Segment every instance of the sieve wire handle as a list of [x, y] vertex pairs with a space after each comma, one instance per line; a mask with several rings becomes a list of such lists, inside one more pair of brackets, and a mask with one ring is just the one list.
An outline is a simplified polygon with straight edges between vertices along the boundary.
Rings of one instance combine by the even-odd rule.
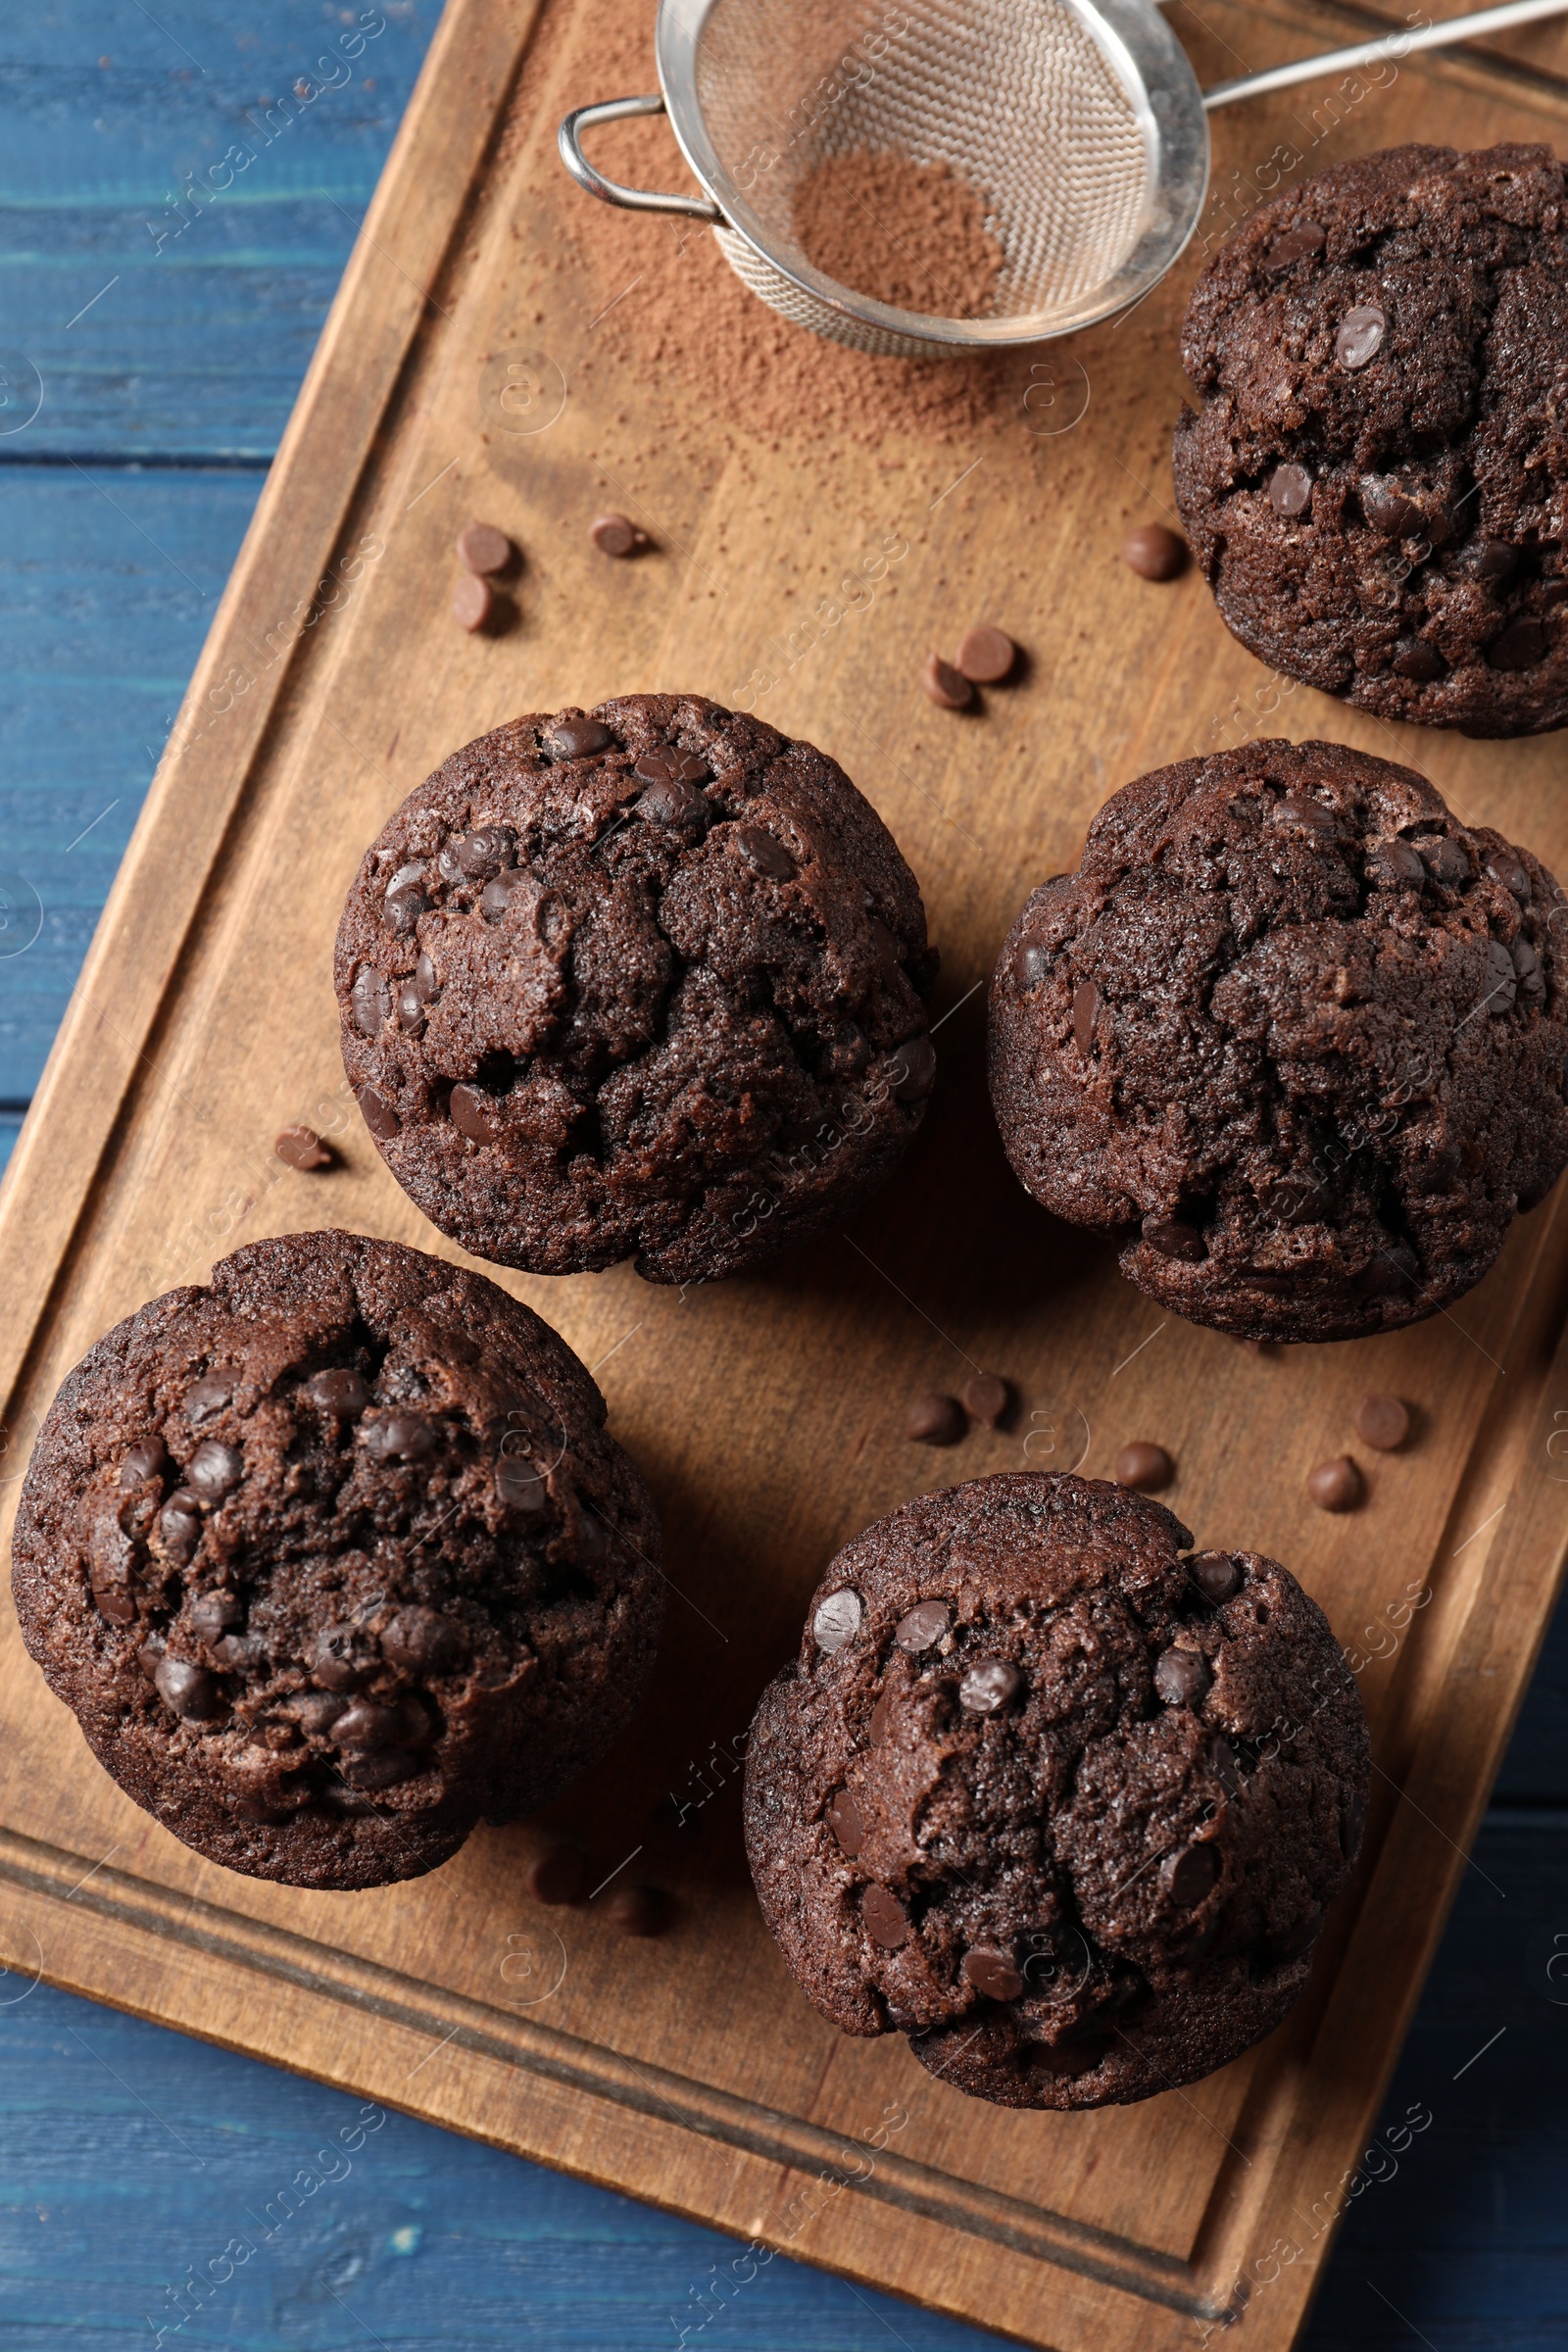
[[1426, 24], [1418, 29], [1397, 31], [1343, 49], [1287, 64], [1216, 85], [1203, 93], [1203, 106], [1209, 111], [1294, 85], [1303, 80], [1366, 65], [1398, 60], [1415, 51], [1443, 47], [1486, 33], [1496, 32], [1568, 12], [1568, 0], [1509, 0], [1507, 4]]
[[597, 123], [633, 117], [664, 114], [666, 105], [662, 93], [592, 104], [566, 114], [560, 126], [557, 145], [565, 168], [582, 188], [608, 203], [627, 209], [682, 215], [716, 223], [723, 221], [721, 210], [708, 199], [673, 193], [665, 194], [631, 188], [608, 178], [590, 163], [580, 147], [580, 131]]

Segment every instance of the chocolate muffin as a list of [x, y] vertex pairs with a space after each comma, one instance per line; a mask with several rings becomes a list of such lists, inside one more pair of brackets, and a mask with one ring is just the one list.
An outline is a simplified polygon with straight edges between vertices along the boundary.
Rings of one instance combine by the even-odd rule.
[[747, 1848], [764, 1918], [808, 1998], [849, 2034], [906, 2034], [921, 2064], [961, 2090], [1007, 2106], [1073, 2109], [1140, 2099], [1222, 2067], [1280, 2024], [1304, 1985], [1325, 1908], [1345, 1884], [1359, 1841], [1371, 1768], [1360, 1694], [1322, 1613], [1282, 1566], [1254, 1554], [1188, 1551], [1191, 1534], [1160, 1504], [1104, 1482], [1028, 1472], [1001, 1475], [921, 1496], [865, 1531], [837, 1556], [812, 1598], [799, 1657], [766, 1690], [752, 1730], [746, 1781]]
[[345, 1064], [371, 1133], [398, 1181], [439, 1229], [481, 1257], [553, 1275], [605, 1267], [635, 1253], [638, 1271], [657, 1283], [700, 1281], [754, 1267], [844, 1219], [885, 1179], [921, 1121], [936, 1068], [920, 996], [935, 975], [918, 889], [891, 835], [840, 768], [812, 747], [691, 696], [640, 696], [513, 722], [458, 752], [403, 804], [367, 857], [344, 908], [335, 960]]
[[662, 1607], [659, 1524], [641, 1476], [604, 1430], [605, 1403], [583, 1365], [540, 1318], [482, 1277], [390, 1243], [325, 1231], [255, 1243], [214, 1266], [210, 1288], [182, 1288], [151, 1302], [106, 1335], [63, 1383], [35, 1446], [15, 1524], [13, 1589], [25, 1643], [120, 1787], [198, 1852], [234, 1870], [318, 1889], [360, 1887], [421, 1874], [455, 1853], [478, 1819], [531, 1810], [597, 1759], [624, 1726], [652, 1669]]
[[1496, 1256], [1513, 1216], [1544, 1197], [1568, 1158], [1563, 1058], [1568, 1049], [1568, 919], [1560, 887], [1535, 858], [1488, 828], [1463, 825], [1418, 773], [1334, 744], [1265, 742], [1157, 771], [1119, 790], [1095, 818], [1079, 869], [1037, 888], [1012, 929], [992, 983], [990, 1043], [993, 1102], [1009, 1159], [1025, 1187], [1059, 1217], [1116, 1234], [1123, 1273], [1181, 1316], [1244, 1337], [1311, 1342], [1372, 1334], [1430, 1316], [1476, 1284]]
[[1506, 145], [1474, 154], [1411, 145], [1336, 165], [1260, 208], [1200, 276], [1184, 321], [1183, 364], [1202, 402], [1177, 423], [1173, 470], [1186, 531], [1230, 630], [1271, 666], [1381, 715], [1491, 737], [1534, 734], [1568, 723], [1568, 442], [1562, 365], [1568, 342], [1568, 181], [1546, 146]]

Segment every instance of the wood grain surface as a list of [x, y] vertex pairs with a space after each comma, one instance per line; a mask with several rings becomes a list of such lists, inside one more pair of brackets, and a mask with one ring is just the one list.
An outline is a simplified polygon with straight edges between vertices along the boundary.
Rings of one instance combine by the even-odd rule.
[[[854, 1231], [762, 1280], [679, 1298], [618, 1274], [576, 1284], [516, 1283], [602, 1371], [616, 1424], [659, 1489], [680, 1593], [659, 1691], [633, 1741], [572, 1811], [611, 1866], [642, 1835], [651, 1793], [689, 1787], [739, 1730], [830, 1548], [919, 1482], [896, 1435], [903, 1394], [975, 1359], [1019, 1381], [1036, 1457], [1082, 1425], [1092, 1471], [1129, 1435], [1159, 1435], [1182, 1462], [1174, 1502], [1206, 1541], [1251, 1542], [1290, 1560], [1351, 1641], [1414, 1581], [1435, 1595], [1393, 1655], [1364, 1675], [1387, 1796], [1358, 1910], [1345, 1909], [1304, 2010], [1259, 2058], [1145, 2110], [1075, 2119], [997, 2117], [931, 2085], [896, 2047], [841, 2044], [794, 1995], [754, 1919], [723, 1792], [702, 1808], [672, 1938], [628, 1957], [593, 1914], [544, 1919], [519, 1891], [529, 1833], [491, 1834], [422, 1886], [355, 1900], [282, 1895], [207, 1871], [114, 1794], [29, 1669], [8, 1654], [8, 1750], [34, 1760], [7, 1785], [1, 1855], [16, 1936], [38, 1936], [45, 1975], [362, 2087], [409, 2106], [1046, 2343], [1175, 2343], [1234, 2300], [1291, 2206], [1316, 2211], [1360, 2144], [1544, 1621], [1561, 1540], [1545, 1444], [1560, 1394], [1561, 1226], [1543, 1211], [1451, 1327], [1259, 1365], [1215, 1337], [1170, 1325], [1010, 1186], [985, 1119], [972, 987], [1026, 888], [1069, 855], [1105, 789], [1238, 723], [1329, 732], [1421, 761], [1458, 804], [1568, 865], [1548, 746], [1476, 747], [1375, 727], [1304, 693], [1263, 711], [1259, 671], [1225, 637], [1197, 584], [1144, 591], [1113, 564], [1122, 522], [1158, 509], [1174, 384], [1168, 350], [1182, 284], [1074, 354], [1096, 394], [1078, 429], [1043, 454], [1021, 378], [965, 448], [931, 444], [891, 394], [879, 450], [766, 445], [669, 412], [667, 387], [617, 382], [574, 345], [617, 290], [614, 221], [577, 218], [550, 155], [576, 25], [553, 19], [524, 72], [521, 12], [452, 12], [192, 691], [213, 725], [182, 730], [146, 812], [4, 1200], [22, 1424], [102, 1325], [243, 1238], [331, 1220], [432, 1243], [343, 1116], [349, 1164], [320, 1204], [269, 1157], [282, 1119], [344, 1114], [324, 975], [334, 909], [365, 839], [444, 749], [514, 710], [656, 683], [695, 684], [733, 700], [880, 518], [908, 538], [894, 595], [811, 639], [758, 707], [839, 754], [892, 822], [924, 882], [954, 1009], [939, 1104], [912, 1164]], [[911, 686], [925, 644], [969, 619], [979, 597], [1031, 651], [1031, 678], [974, 727], [935, 723]], [[1556, 100], [1465, 71], [1409, 73], [1376, 136], [1449, 136], [1560, 135]], [[1379, 1467], [1364, 1515], [1307, 1524], [1303, 1469], [1341, 1444], [1372, 1365], [1423, 1408], [1418, 1447]], [[521, 626], [490, 644], [456, 639], [444, 615], [452, 529], [476, 509], [512, 527], [529, 554]], [[485, 441], [484, 371], [520, 317], [546, 328], [571, 396], [537, 449]], [[664, 561], [611, 572], [582, 540], [611, 463], [652, 519]], [[1239, 2322], [1247, 2341], [1290, 2340], [1327, 2227]], [[334, 564], [341, 590], [311, 632], [267, 662], [268, 631]], [[909, 2110], [858, 2183], [836, 2151]], [[970, 1446], [964, 1474], [1020, 1459], [1019, 1434]], [[559, 1925], [564, 1975], [533, 1976]]]

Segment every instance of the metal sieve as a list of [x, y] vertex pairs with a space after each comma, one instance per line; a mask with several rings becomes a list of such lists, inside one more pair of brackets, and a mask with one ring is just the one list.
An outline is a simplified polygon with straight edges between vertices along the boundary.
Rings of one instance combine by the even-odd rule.
[[[1520, 0], [1289, 64], [1201, 92], [1186, 55], [1152, 0], [661, 0], [655, 39], [661, 93], [583, 106], [564, 117], [558, 139], [564, 164], [583, 188], [612, 205], [710, 221], [727, 261], [755, 293], [796, 323], [869, 353], [913, 357], [1036, 343], [1084, 328], [1140, 299], [1174, 263], [1194, 232], [1210, 173], [1207, 111], [1325, 74], [1345, 73], [1568, 11], [1568, 0]], [[873, 301], [814, 270], [798, 241], [795, 191], [825, 157], [891, 150], [922, 165], [945, 163], [981, 192], [1004, 258], [992, 306], [982, 318], [928, 315]], [[605, 177], [582, 153], [581, 131], [606, 121], [665, 113], [703, 197], [635, 190]]]

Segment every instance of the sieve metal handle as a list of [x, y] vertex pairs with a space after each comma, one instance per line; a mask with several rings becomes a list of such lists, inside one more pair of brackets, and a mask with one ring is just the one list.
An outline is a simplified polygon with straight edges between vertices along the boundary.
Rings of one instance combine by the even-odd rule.
[[666, 111], [662, 93], [597, 103], [567, 113], [560, 126], [557, 145], [566, 170], [583, 189], [608, 203], [631, 210], [675, 214], [719, 223], [724, 218], [718, 206], [707, 198], [671, 193], [661, 193], [631, 188], [608, 178], [589, 162], [580, 145], [580, 130], [598, 123], [631, 117], [661, 115]]
[[1319, 75], [1351, 71], [1358, 66], [1396, 61], [1415, 51], [1445, 47], [1485, 33], [1497, 32], [1568, 12], [1568, 0], [1507, 0], [1507, 4], [1438, 22], [1413, 30], [1401, 30], [1325, 54], [1299, 60], [1214, 86], [1203, 94], [1203, 107], [1209, 111], [1294, 85]]

